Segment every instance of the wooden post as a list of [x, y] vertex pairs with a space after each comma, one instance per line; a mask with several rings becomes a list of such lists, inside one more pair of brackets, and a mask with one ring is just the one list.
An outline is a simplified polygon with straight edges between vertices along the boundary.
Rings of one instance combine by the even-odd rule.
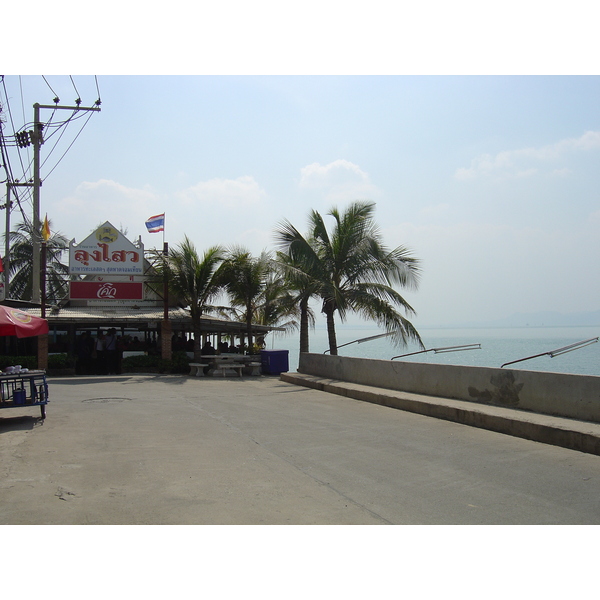
[[163, 320], [161, 323], [161, 357], [166, 360], [171, 360], [172, 356], [172, 328], [170, 320]]
[[[172, 356], [172, 327], [169, 318], [168, 278], [168, 270], [166, 267], [164, 270], [163, 295], [163, 305], [164, 311], [163, 320], [161, 324], [161, 355], [164, 360], [171, 360]], [[168, 255], [168, 242], [164, 242], [163, 253], [166, 262]]]
[[37, 355], [38, 369], [43, 370], [47, 370], [48, 366], [48, 354], [49, 334], [43, 334], [38, 336], [37, 335], [38, 345], [38, 351]]

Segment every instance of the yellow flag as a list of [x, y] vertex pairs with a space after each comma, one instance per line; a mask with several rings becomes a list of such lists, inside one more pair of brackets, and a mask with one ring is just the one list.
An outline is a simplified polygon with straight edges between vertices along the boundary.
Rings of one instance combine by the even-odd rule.
[[51, 236], [51, 234], [48, 221], [47, 214], [46, 214], [42, 230], [42, 235], [43, 238], [46, 243]]

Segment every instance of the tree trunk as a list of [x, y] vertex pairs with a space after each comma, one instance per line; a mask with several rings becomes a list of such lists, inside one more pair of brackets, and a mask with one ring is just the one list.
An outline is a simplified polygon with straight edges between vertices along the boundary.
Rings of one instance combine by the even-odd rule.
[[194, 360], [197, 364], [202, 362], [201, 358], [202, 336], [201, 329], [199, 324], [193, 323], [194, 341]]
[[253, 341], [252, 332], [252, 324], [251, 317], [247, 319], [247, 336], [248, 340], [247, 353], [250, 354], [252, 353], [252, 339]]
[[300, 302], [300, 308], [301, 312], [300, 319], [300, 353], [304, 352], [309, 353], [309, 330], [308, 307], [308, 298], [303, 298]]
[[326, 311], [326, 316], [328, 337], [330, 352], [331, 355], [337, 355], [337, 344], [335, 328], [334, 317], [334, 311], [327, 307]]

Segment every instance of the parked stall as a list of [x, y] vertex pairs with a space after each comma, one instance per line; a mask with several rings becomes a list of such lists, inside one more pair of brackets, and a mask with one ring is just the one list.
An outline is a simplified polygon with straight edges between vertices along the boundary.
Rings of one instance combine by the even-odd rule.
[[[0, 408], [7, 408], [31, 406], [40, 406], [42, 419], [46, 418], [46, 405], [48, 401], [48, 387], [44, 370], [33, 370], [23, 369], [20, 365], [8, 366], [0, 376]], [[0, 305], [0, 336], [8, 336], [13, 335], [19, 338], [35, 336], [47, 334], [49, 330], [47, 320], [33, 316], [16, 308]]]

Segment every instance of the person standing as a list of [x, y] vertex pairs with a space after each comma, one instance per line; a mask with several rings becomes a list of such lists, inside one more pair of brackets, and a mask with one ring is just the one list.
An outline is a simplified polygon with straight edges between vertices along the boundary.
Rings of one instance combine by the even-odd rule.
[[105, 345], [106, 335], [104, 331], [99, 331], [97, 338], [95, 342], [96, 368], [96, 374], [106, 374], [106, 360]]
[[109, 374], [117, 374], [117, 338], [115, 328], [108, 329], [109, 330], [104, 343], [105, 358], [106, 364], [106, 372]]
[[86, 375], [92, 372], [91, 368], [94, 345], [94, 341], [89, 331], [85, 331], [78, 337], [77, 352], [77, 373]]

